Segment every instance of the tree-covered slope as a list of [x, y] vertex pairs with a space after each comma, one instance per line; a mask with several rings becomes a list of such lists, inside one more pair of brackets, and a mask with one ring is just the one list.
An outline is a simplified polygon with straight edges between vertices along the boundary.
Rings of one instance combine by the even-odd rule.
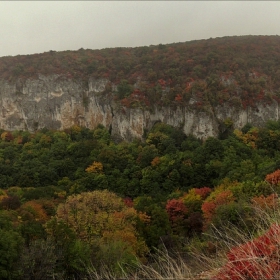
[[[148, 251], [153, 252], [165, 247], [166, 253], [176, 251], [188, 256], [186, 262], [190, 261], [190, 242], [212, 258], [216, 257], [216, 251], [221, 250], [221, 244], [211, 239], [212, 224], [220, 231], [229, 223], [231, 228], [236, 227], [247, 232], [247, 238], [252, 238], [263, 233], [256, 230], [258, 223], [266, 230], [270, 225], [269, 220], [266, 224], [259, 222], [256, 209], [263, 211], [279, 211], [280, 164], [279, 159], [280, 135], [280, 122], [269, 121], [264, 128], [258, 128], [248, 125], [225, 136], [221, 139], [209, 138], [204, 142], [192, 136], [186, 136], [180, 130], [162, 123], [157, 123], [151, 132], [147, 134], [145, 143], [140, 141], [116, 143], [113, 142], [108, 131], [104, 127], [100, 126], [93, 130], [76, 126], [64, 131], [52, 131], [46, 129], [32, 133], [25, 131], [0, 131], [0, 228], [1, 237], [0, 274], [2, 279], [96, 279], [93, 275], [113, 273], [108, 279], [116, 279], [127, 273], [127, 277], [140, 272], [138, 268], [149, 259]], [[272, 252], [279, 253], [278, 247], [271, 247]], [[268, 244], [275, 243], [273, 238]]]
[[[167, 105], [173, 104], [186, 104], [193, 97], [196, 101], [198, 107], [210, 104], [215, 106], [227, 102], [237, 106], [253, 106], [257, 101], [270, 102], [274, 99], [278, 100], [280, 81], [280, 36], [241, 36], [239, 37], [227, 37], [156, 46], [129, 48], [114, 48], [98, 50], [81, 49], [77, 51], [65, 51], [61, 52], [51, 51], [40, 54], [5, 57], [0, 58], [0, 75], [1, 79], [36, 78], [39, 73], [47, 75], [56, 74], [62, 74], [70, 78], [81, 79], [87, 81], [88, 77], [107, 78], [113, 85], [120, 85], [118, 97], [128, 106], [133, 102], [133, 98], [141, 96], [143, 103], [149, 106], [153, 104]], [[136, 88], [131, 86], [137, 84]]]

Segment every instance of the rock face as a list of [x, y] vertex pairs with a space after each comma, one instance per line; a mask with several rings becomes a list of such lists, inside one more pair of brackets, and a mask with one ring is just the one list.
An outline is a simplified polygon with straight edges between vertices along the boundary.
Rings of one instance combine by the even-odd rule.
[[107, 82], [106, 80], [90, 81], [86, 84], [68, 79], [59, 75], [48, 76], [48, 77], [40, 75], [38, 79], [34, 80], [27, 80], [24, 82], [18, 81], [14, 83], [9, 83], [6, 81], [0, 81], [0, 127], [6, 130], [27, 130], [32, 131], [46, 127], [52, 129], [58, 130], [70, 127], [75, 124], [92, 128], [96, 127], [100, 123], [107, 127], [112, 123], [112, 115], [110, 102], [103, 106], [96, 95], [102, 92]]
[[114, 101], [114, 93], [107, 94], [103, 93], [109, 81], [105, 79], [91, 79], [87, 82], [75, 81], [63, 76], [56, 75], [48, 76], [39, 75], [38, 79], [12, 82], [0, 80], [0, 128], [7, 130], [25, 130], [34, 131], [45, 128], [60, 130], [76, 125], [84, 126], [93, 129], [100, 123], [110, 130], [112, 135], [115, 139], [130, 141], [135, 138], [142, 139], [145, 132], [150, 130], [156, 122], [163, 122], [182, 129], [187, 135], [191, 134], [204, 139], [210, 136], [217, 137], [226, 119], [231, 120], [235, 128], [242, 128], [247, 122], [260, 127], [268, 120], [279, 120], [279, 106], [276, 102], [270, 105], [259, 104], [256, 108], [238, 109], [226, 105], [211, 108], [207, 111], [200, 111], [187, 107], [177, 106], [177, 108], [165, 107], [149, 110], [126, 108]]

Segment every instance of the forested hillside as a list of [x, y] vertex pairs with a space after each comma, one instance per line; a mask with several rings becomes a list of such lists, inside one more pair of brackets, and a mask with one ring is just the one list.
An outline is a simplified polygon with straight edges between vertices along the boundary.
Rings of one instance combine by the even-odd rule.
[[162, 248], [183, 253], [189, 253], [188, 241], [193, 240], [208, 254], [215, 253], [215, 244], [210, 242], [205, 234], [210, 232], [212, 225], [221, 229], [226, 221], [240, 228], [253, 229], [255, 224], [255, 206], [271, 209], [278, 207], [279, 179], [279, 168], [280, 122], [269, 121], [264, 128], [258, 128], [247, 125], [241, 130], [230, 131], [220, 139], [210, 138], [203, 142], [192, 136], [185, 136], [180, 130], [159, 122], [146, 137], [146, 142], [135, 141], [130, 143], [124, 142], [117, 144], [111, 140], [109, 132], [102, 126], [92, 130], [76, 126], [64, 131], [41, 130], [33, 133], [18, 131], [11, 132], [1, 131], [0, 154], [1, 186], [0, 209], [0, 249], [0, 279], [82, 279], [89, 277], [106, 269], [120, 277], [125, 273], [135, 273], [135, 263], [140, 262], [144, 265], [149, 258], [148, 252], [154, 252], [158, 249]]
[[149, 108], [155, 105], [163, 106], [170, 105], [184, 105], [189, 104], [190, 98], [194, 99], [193, 108], [205, 108], [218, 105], [227, 102], [231, 105], [239, 107], [255, 106], [256, 102], [270, 103], [274, 100], [279, 101], [280, 73], [280, 36], [240, 36], [238, 37], [227, 37], [162, 45], [131, 48], [115, 48], [98, 50], [80, 49], [76, 51], [55, 52], [51, 50], [42, 54], [24, 55], [0, 58], [0, 78], [8, 80], [37, 78], [38, 74], [47, 75], [59, 74], [71, 79], [83, 80], [87, 82], [89, 77], [102, 78], [108, 79], [111, 83], [106, 89], [107, 93], [111, 92], [113, 85], [118, 86], [118, 94], [116, 98], [125, 106], [143, 106]]
[[[193, 249], [213, 259], [219, 267], [212, 279], [219, 280], [233, 279], [240, 280], [273, 279], [280, 270], [279, 214], [280, 172], [280, 120], [263, 121], [273, 116], [278, 119], [280, 91], [280, 36], [242, 36], [220, 38], [146, 47], [54, 52], [0, 58], [1, 102], [1, 123], [12, 130], [0, 130], [0, 279], [9, 280], [38, 279], [144, 279], [151, 275], [159, 279], [186, 279], [185, 268], [179, 276], [177, 264], [181, 260], [192, 268], [188, 279], [195, 279], [200, 270], [194, 262]], [[263, 125], [258, 127], [249, 122], [238, 130], [233, 120], [223, 112], [236, 107], [235, 122], [245, 116]], [[210, 133], [219, 137], [200, 138], [184, 134], [182, 127], [187, 131], [197, 131], [200, 136], [208, 124]], [[218, 263], [217, 258], [221, 251], [225, 253]], [[91, 129], [74, 123], [90, 124]], [[226, 248], [221, 245], [225, 240], [230, 240]], [[167, 119], [178, 127], [163, 123]], [[47, 113], [46, 122], [39, 112]], [[113, 132], [120, 138], [113, 142]], [[273, 103], [270, 113], [264, 110]], [[48, 129], [45, 123], [60, 130]], [[213, 231], [218, 232], [218, 238], [213, 238]], [[171, 263], [177, 272], [169, 270]], [[134, 141], [120, 141], [126, 137]]]

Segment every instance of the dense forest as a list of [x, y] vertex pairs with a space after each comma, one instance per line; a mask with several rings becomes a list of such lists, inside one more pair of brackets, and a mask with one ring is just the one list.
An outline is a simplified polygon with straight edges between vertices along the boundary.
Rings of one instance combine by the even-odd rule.
[[1, 131], [0, 154], [1, 185], [0, 208], [0, 279], [85, 279], [91, 271], [98, 273], [105, 268], [119, 276], [126, 272], [132, 272], [135, 263], [139, 262], [145, 264], [149, 259], [149, 254], [162, 248], [187, 254], [189, 250], [188, 244], [192, 239], [208, 254], [215, 252], [215, 244], [210, 242], [205, 235], [214, 226], [221, 229], [225, 221], [240, 228], [253, 228], [255, 223], [254, 206], [272, 209], [278, 205], [277, 195], [279, 191], [280, 173], [279, 151], [280, 145], [280, 122], [269, 121], [264, 128], [256, 128], [248, 124], [241, 130], [230, 131], [220, 139], [210, 138], [203, 142], [192, 136], [185, 136], [180, 130], [159, 122], [147, 136], [145, 142], [135, 141], [130, 143], [124, 142], [116, 144], [111, 140], [109, 132], [101, 125], [93, 130], [76, 126], [63, 131], [52, 131], [45, 129], [32, 134], [25, 131]]
[[[182, 261], [194, 269], [195, 273], [201, 271], [194, 262], [193, 253], [208, 255], [220, 266], [212, 280], [240, 280], [273, 279], [280, 270], [280, 247], [279, 232], [280, 208], [278, 196], [280, 192], [280, 121], [269, 121], [262, 127], [255, 127], [248, 122], [242, 129], [235, 129], [231, 120], [227, 119], [223, 122], [224, 128], [218, 138], [199, 139], [191, 135], [185, 135], [180, 129], [158, 122], [143, 137], [144, 141], [114, 142], [109, 131], [101, 125], [92, 130], [76, 125], [60, 131], [45, 128], [32, 133], [28, 131], [0, 131], [0, 279], [6, 280], [97, 279], [198, 279], [195, 274], [186, 278], [185, 274], [169, 274], [171, 263], [178, 273], [178, 263]], [[59, 75], [88, 85], [89, 78], [103, 78], [109, 81], [103, 95], [112, 95], [117, 102], [126, 107], [152, 109], [153, 105], [160, 106], [192, 106], [196, 109], [207, 110], [208, 106], [230, 105], [244, 108], [255, 107], [257, 103], [267, 104], [280, 101], [280, 36], [241, 36], [229, 37], [145, 47], [68, 51], [61, 52], [51, 51], [39, 54], [0, 58], [0, 79], [23, 84], [28, 79], [35, 79], [40, 75]], [[226, 252], [218, 263], [217, 256], [220, 251]], [[221, 245], [226, 240], [231, 240], [226, 248]], [[166, 269], [160, 266], [168, 263]]]
[[280, 36], [236, 36], [169, 44], [167, 45], [147, 46], [132, 48], [114, 48], [97, 50], [81, 49], [74, 51], [57, 52], [52, 50], [41, 54], [10, 56], [0, 58], [0, 78], [11, 81], [20, 79], [23, 83], [26, 79], [38, 78], [38, 74], [49, 75], [58, 74], [70, 79], [75, 79], [87, 83], [89, 77], [98, 78], [104, 78], [110, 81], [105, 91], [106, 94], [114, 92], [114, 87], [118, 88], [115, 98], [124, 106], [129, 107], [139, 106], [146, 109], [152, 108], [153, 105], [162, 106], [182, 106], [191, 104], [193, 108], [206, 110], [210, 106], [216, 106], [226, 103], [232, 106], [247, 108], [249, 106], [253, 107], [259, 102], [270, 104], [274, 100], [279, 101], [280, 95], [279, 89], [280, 85]]

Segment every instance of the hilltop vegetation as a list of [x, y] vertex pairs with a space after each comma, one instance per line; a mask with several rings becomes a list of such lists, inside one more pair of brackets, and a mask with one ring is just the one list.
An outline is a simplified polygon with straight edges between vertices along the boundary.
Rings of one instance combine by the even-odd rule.
[[51, 51], [40, 54], [5, 57], [0, 58], [0, 78], [7, 80], [37, 78], [39, 74], [49, 75], [58, 74], [67, 78], [87, 82], [89, 77], [100, 78], [107, 78], [110, 82], [105, 90], [107, 94], [113, 91], [113, 85], [117, 85], [119, 91], [115, 98], [127, 107], [142, 105], [149, 109], [154, 105], [163, 106], [170, 105], [179, 106], [191, 103], [194, 108], [201, 109], [226, 103], [233, 106], [246, 108], [250, 106], [254, 107], [258, 101], [268, 105], [274, 100], [279, 101], [280, 73], [280, 36], [241, 36], [239, 37], [227, 37], [154, 46], [131, 48], [116, 48], [97, 50], [81, 49], [77, 51], [65, 51], [61, 52]]
[[1, 242], [0, 273], [2, 279], [67, 279], [87, 277], [89, 270], [101, 273], [105, 268], [119, 277], [125, 273], [132, 273], [137, 262], [145, 264], [149, 257], [148, 253], [164, 247], [171, 252], [175, 251], [189, 253], [189, 243], [192, 239], [207, 254], [213, 254], [218, 247], [203, 234], [210, 232], [213, 224], [217, 229], [223, 229], [225, 220], [241, 229], [253, 229], [256, 223], [255, 206], [273, 209], [278, 208], [280, 122], [270, 122], [262, 129], [247, 125], [241, 131], [237, 130], [220, 139], [210, 138], [203, 142], [192, 136], [187, 137], [179, 130], [159, 122], [148, 135], [145, 142], [119, 143], [112, 142], [109, 132], [102, 126], [92, 130], [75, 126], [68, 130], [60, 131], [41, 130], [35, 133], [16, 131], [12, 132], [2, 131], [0, 144], [1, 196], [0, 202]]

